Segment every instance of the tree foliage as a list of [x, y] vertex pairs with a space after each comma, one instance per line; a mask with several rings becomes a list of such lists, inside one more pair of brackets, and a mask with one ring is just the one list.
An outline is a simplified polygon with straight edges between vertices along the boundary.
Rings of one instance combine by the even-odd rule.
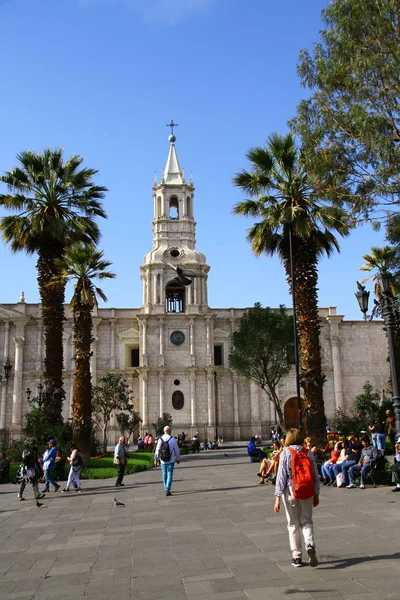
[[164, 427], [168, 425], [169, 426], [171, 427], [172, 425], [173, 420], [172, 416], [168, 413], [164, 412], [160, 418], [159, 416], [156, 422], [152, 424], [155, 430], [156, 437], [160, 437], [163, 433]]
[[311, 96], [299, 104], [297, 114], [291, 124], [297, 134], [301, 135], [304, 146], [304, 156], [308, 171], [313, 174], [320, 194], [349, 204], [355, 216], [378, 219], [399, 202], [400, 182], [399, 162], [400, 158], [400, 0], [332, 0], [321, 13], [325, 27], [321, 32], [321, 40], [315, 44], [312, 52], [305, 49], [301, 51], [298, 71], [302, 84], [311, 91]]
[[17, 156], [18, 166], [0, 177], [0, 181], [7, 186], [8, 192], [0, 195], [0, 206], [17, 214], [3, 217], [0, 222], [0, 231], [5, 242], [10, 245], [12, 252], [24, 251], [28, 254], [37, 253], [38, 286], [41, 300], [45, 342], [44, 377], [44, 394], [45, 418], [48, 423], [54, 425], [62, 422], [62, 403], [65, 395], [62, 376], [63, 360], [63, 344], [64, 300], [65, 282], [59, 281], [57, 285], [49, 285], [59, 273], [55, 260], [63, 258], [66, 248], [76, 241], [97, 243], [100, 233], [96, 217], [107, 217], [99, 200], [103, 198], [107, 188], [94, 185], [93, 178], [97, 173], [95, 169], [81, 168], [83, 159], [76, 155], [64, 161], [63, 150], [47, 148], [41, 153], [26, 151]]
[[113, 412], [118, 410], [121, 411], [129, 409], [131, 397], [131, 391], [128, 384], [121, 374], [114, 373], [108, 373], [98, 378], [98, 384], [93, 387], [92, 414], [95, 420], [102, 430], [103, 436], [103, 451], [107, 452], [107, 429], [110, 418]]
[[363, 386], [363, 393], [358, 395], [355, 400], [353, 406], [353, 413], [373, 418], [375, 418], [378, 413], [379, 409], [380, 395], [378, 391], [373, 391], [373, 387], [371, 383], [367, 380]]
[[256, 303], [253, 308], [247, 309], [240, 321], [239, 327], [232, 335], [232, 345], [229, 357], [229, 364], [231, 369], [261, 387], [266, 393], [269, 399], [274, 404], [281, 426], [284, 422], [281, 403], [277, 390], [279, 383], [291, 370], [291, 365], [288, 359], [293, 343], [293, 318], [287, 315], [285, 308], [281, 305], [278, 310], [273, 310], [268, 307], [262, 307], [261, 303]]
[[128, 442], [132, 435], [135, 431], [138, 425], [142, 420], [140, 416], [139, 412], [134, 409], [133, 406], [130, 406], [130, 413], [123, 412], [119, 413], [116, 418], [122, 435], [126, 435]]
[[[284, 265], [289, 286], [295, 289], [298, 334], [300, 345], [300, 366], [301, 382], [304, 392], [304, 422], [308, 435], [320, 440], [325, 434], [326, 417], [324, 413], [323, 390], [324, 377], [321, 367], [320, 342], [320, 322], [318, 308], [318, 259], [325, 254], [329, 256], [340, 248], [334, 232], [344, 236], [349, 234], [348, 216], [341, 208], [332, 206], [326, 201], [319, 201], [312, 181], [304, 169], [300, 153], [291, 134], [282, 136], [275, 133], [268, 137], [267, 146], [253, 148], [246, 154], [252, 170], [243, 170], [234, 177], [234, 184], [245, 192], [250, 198], [239, 203], [233, 209], [234, 213], [260, 219], [250, 227], [247, 236], [255, 254], [278, 255]], [[292, 246], [294, 286], [292, 280], [290, 253], [290, 241]]]

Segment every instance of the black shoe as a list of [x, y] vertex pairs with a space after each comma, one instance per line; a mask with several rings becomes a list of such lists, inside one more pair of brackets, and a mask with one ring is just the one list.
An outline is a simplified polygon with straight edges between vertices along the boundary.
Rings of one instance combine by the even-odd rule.
[[337, 487], [337, 485], [336, 481], [332, 483], [333, 488], [334, 487]]
[[167, 491], [165, 495], [168, 496], [172, 496], [172, 495], [171, 491]]
[[291, 562], [291, 565], [294, 567], [302, 567], [302, 559], [300, 558], [293, 558]]
[[330, 484], [330, 480], [327, 476], [325, 479], [324, 477], [323, 484], [325, 486]]
[[307, 553], [309, 557], [309, 564], [311, 567], [315, 567], [318, 566], [318, 560], [315, 549], [313, 546], [311, 546], [307, 549]]
[[392, 489], [392, 492], [400, 492], [400, 487], [395, 487], [397, 488]]
[[259, 473], [258, 471], [257, 476], [261, 478], [262, 477], [263, 477], [260, 471]]
[[115, 486], [115, 487], [119, 487], [122, 485], [120, 483], [116, 483]]

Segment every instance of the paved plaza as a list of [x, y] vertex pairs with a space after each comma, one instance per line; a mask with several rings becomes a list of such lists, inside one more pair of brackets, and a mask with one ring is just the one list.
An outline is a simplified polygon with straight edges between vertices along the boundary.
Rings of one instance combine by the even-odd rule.
[[[85, 490], [80, 494], [49, 493], [42, 508], [35, 507], [30, 487], [24, 503], [16, 501], [17, 487], [10, 484], [0, 486], [0, 600], [24, 599], [47, 600], [56, 598], [106, 600], [160, 600], [255, 600], [274, 599], [299, 600], [335, 597], [369, 600], [400, 597], [400, 494], [393, 494], [390, 487], [349, 490], [321, 488], [321, 505], [314, 511], [320, 567], [291, 568], [285, 517], [273, 513], [273, 486], [256, 484], [256, 465], [249, 462], [244, 449], [214, 451], [184, 458], [175, 471], [174, 496], [165, 497], [161, 484], [160, 470], [156, 469], [125, 478], [125, 488], [115, 489], [111, 480], [83, 482]], [[125, 503], [126, 507], [114, 507], [113, 496]]]

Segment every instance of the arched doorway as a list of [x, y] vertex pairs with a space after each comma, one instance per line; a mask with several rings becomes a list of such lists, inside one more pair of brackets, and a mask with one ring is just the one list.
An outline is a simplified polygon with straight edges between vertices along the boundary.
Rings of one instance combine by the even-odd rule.
[[[299, 428], [299, 421], [298, 408], [297, 397], [292, 397], [285, 402], [284, 409], [284, 419], [286, 431], [290, 428]], [[303, 406], [302, 409], [303, 412]]]

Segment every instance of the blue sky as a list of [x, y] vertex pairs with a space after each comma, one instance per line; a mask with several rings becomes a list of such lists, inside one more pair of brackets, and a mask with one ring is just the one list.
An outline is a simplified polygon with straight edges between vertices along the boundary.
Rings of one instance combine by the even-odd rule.
[[[155, 170], [159, 177], [168, 154], [168, 123], [172, 117], [178, 124], [176, 150], [186, 174], [193, 173], [196, 190], [194, 209], [197, 222], [197, 248], [206, 254], [211, 270], [209, 278], [209, 300], [211, 307], [252, 306], [257, 300], [268, 306], [291, 305], [283, 268], [277, 259], [254, 257], [244, 235], [250, 221], [231, 214], [233, 204], [243, 197], [231, 184], [234, 173], [246, 165], [245, 153], [251, 146], [263, 144], [267, 135], [275, 131], [284, 133], [300, 99], [305, 95], [295, 71], [300, 50], [319, 39], [320, 14], [327, 0], [39, 0], [0, 0], [0, 52], [2, 68], [0, 172], [13, 168], [16, 154], [25, 149], [42, 150], [46, 146], [64, 147], [66, 155], [74, 153], [84, 156], [85, 164], [100, 171], [96, 181], [110, 189], [104, 204], [109, 219], [101, 224], [103, 235], [100, 245], [112, 263], [118, 278], [103, 285], [111, 307], [139, 307], [142, 296], [139, 270], [144, 254], [151, 249], [152, 185]], [[321, 306], [337, 306], [338, 313], [354, 319], [361, 318], [354, 296], [356, 280], [365, 276], [357, 269], [372, 245], [382, 245], [383, 235], [363, 226], [341, 243], [342, 253], [320, 263], [319, 301]], [[0, 302], [16, 302], [23, 289], [28, 302], [38, 302], [34, 256], [15, 255], [0, 241], [0, 256], [2, 279]]]

